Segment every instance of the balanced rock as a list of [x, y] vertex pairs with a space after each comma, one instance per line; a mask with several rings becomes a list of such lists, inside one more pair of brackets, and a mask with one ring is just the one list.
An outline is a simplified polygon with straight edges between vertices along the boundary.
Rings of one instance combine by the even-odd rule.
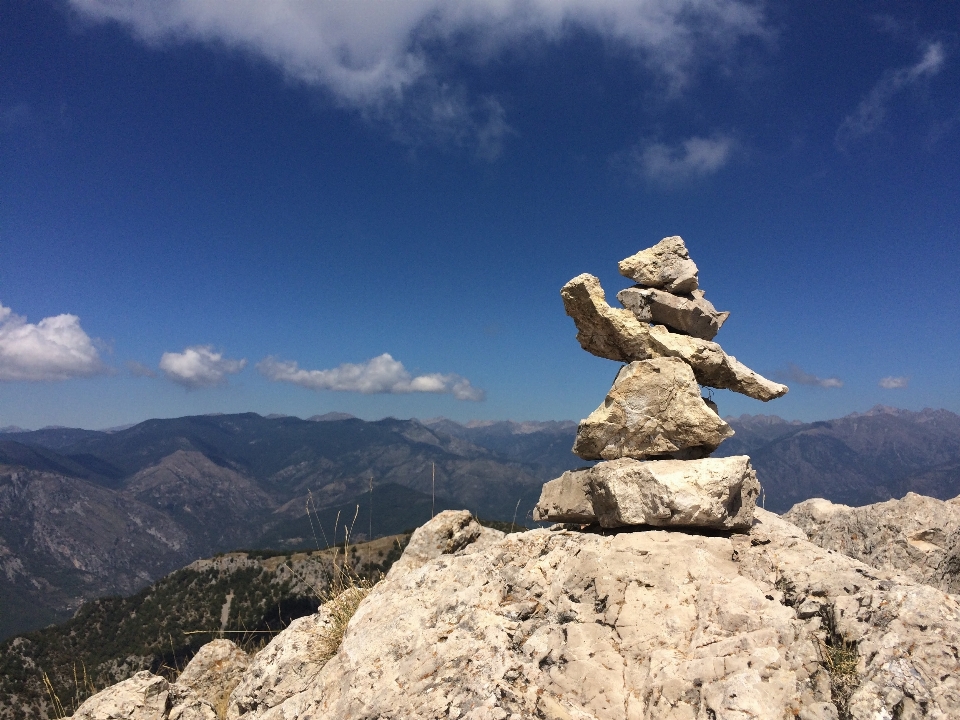
[[724, 458], [708, 458], [697, 460], [666, 460], [642, 461], [626, 458], [599, 463], [593, 467], [566, 472], [558, 479], [545, 484], [540, 501], [534, 511], [534, 519], [539, 521], [588, 522], [590, 508], [599, 525], [606, 528], [634, 525], [648, 525], [664, 527], [695, 527], [734, 530], [750, 528], [760, 487], [747, 455]]
[[722, 325], [729, 316], [729, 312], [718, 312], [710, 302], [705, 299], [703, 290], [694, 290], [690, 295], [676, 295], [653, 288], [643, 288], [638, 286], [620, 291], [617, 296], [623, 306], [632, 312], [638, 320], [664, 325], [674, 330], [706, 340], [713, 340]]
[[662, 325], [649, 325], [638, 320], [631, 311], [610, 307], [598, 279], [594, 275], [582, 274], [567, 283], [561, 292], [567, 314], [573, 318], [578, 330], [577, 339], [583, 349], [600, 357], [623, 362], [629, 362], [659, 357], [679, 357], [691, 366], [698, 383], [715, 388], [732, 390], [763, 401], [783, 396], [788, 390], [787, 386], [767, 380], [724, 352], [720, 346], [713, 342], [671, 332]]
[[734, 433], [730, 426], [708, 407], [702, 397], [692, 369], [684, 361], [674, 357], [662, 357], [649, 360], [635, 361], [621, 368], [603, 404], [579, 425], [573, 452], [586, 460], [609, 460], [625, 457], [640, 459], [661, 456], [689, 459], [706, 456]]
[[619, 270], [621, 274], [645, 286], [663, 289], [671, 293], [688, 293], [698, 288], [698, 268], [690, 256], [681, 237], [672, 236], [664, 238], [654, 246], [625, 259], [619, 263]]

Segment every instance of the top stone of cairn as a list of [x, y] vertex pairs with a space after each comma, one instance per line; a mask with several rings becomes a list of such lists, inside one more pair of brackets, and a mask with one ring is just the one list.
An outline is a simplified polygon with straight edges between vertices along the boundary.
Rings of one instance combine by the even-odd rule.
[[619, 270], [621, 274], [644, 286], [662, 289], [673, 294], [683, 294], [690, 293], [698, 288], [698, 269], [680, 236], [665, 237], [655, 245], [623, 260], [619, 264]]

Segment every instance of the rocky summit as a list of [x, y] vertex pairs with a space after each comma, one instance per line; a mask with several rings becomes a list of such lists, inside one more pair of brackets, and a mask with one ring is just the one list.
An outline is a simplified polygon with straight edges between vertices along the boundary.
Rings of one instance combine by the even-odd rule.
[[[759, 508], [747, 532], [720, 535], [660, 530], [592, 532], [564, 525], [507, 535], [480, 528], [466, 511], [445, 511], [416, 531], [406, 554], [360, 603], [335, 654], [327, 661], [333, 600], [315, 615], [295, 621], [248, 661], [227, 650], [225, 641], [196, 657], [175, 684], [143, 672], [88, 699], [74, 716], [86, 720], [308, 720], [334, 719], [595, 720], [814, 720], [960, 717], [960, 604], [955, 596], [809, 543], [801, 529]], [[224, 702], [224, 687], [234, 686]]]
[[728, 528], [749, 528], [759, 486], [747, 456], [736, 458], [736, 463], [699, 463], [735, 432], [719, 417], [715, 403], [701, 396], [700, 385], [733, 390], [765, 402], [786, 394], [788, 387], [767, 380], [724, 352], [718, 344], [710, 341], [730, 314], [716, 310], [699, 287], [699, 272], [680, 236], [673, 236], [620, 262], [620, 272], [642, 284], [617, 293], [625, 309], [611, 308], [596, 276], [579, 274], [561, 289], [561, 297], [578, 330], [577, 339], [585, 350], [601, 357], [624, 362], [604, 403], [579, 425], [573, 451], [584, 460], [603, 460], [589, 471], [572, 471], [546, 484], [533, 516], [543, 521], [600, 523], [603, 527], [642, 525]]

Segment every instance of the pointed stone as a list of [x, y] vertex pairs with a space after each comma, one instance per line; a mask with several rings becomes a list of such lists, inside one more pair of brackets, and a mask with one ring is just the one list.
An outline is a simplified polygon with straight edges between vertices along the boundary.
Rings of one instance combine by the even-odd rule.
[[692, 261], [681, 237], [673, 236], [664, 238], [655, 245], [621, 261], [618, 266], [621, 274], [647, 287], [660, 288], [671, 293], [689, 293], [698, 288], [698, 270], [696, 264]]
[[705, 298], [702, 290], [694, 290], [690, 295], [677, 295], [651, 288], [643, 288], [638, 286], [620, 291], [617, 297], [626, 309], [630, 310], [640, 322], [650, 322], [664, 325], [676, 331], [706, 340], [712, 340], [722, 325], [729, 316], [729, 312], [718, 312], [710, 302]]
[[598, 279], [590, 274], [581, 274], [566, 284], [561, 291], [567, 314], [573, 318], [578, 330], [577, 339], [583, 349], [597, 356], [623, 362], [661, 357], [679, 357], [690, 365], [699, 384], [721, 389], [729, 389], [763, 401], [783, 396], [788, 390], [787, 386], [767, 380], [724, 352], [717, 343], [670, 332], [666, 327], [659, 325], [650, 326], [640, 321], [628, 310], [613, 308], [608, 305]]
[[610, 460], [623, 457], [641, 459], [666, 456], [687, 459], [706, 456], [735, 433], [703, 400], [692, 369], [682, 360], [673, 356], [629, 363], [621, 369], [603, 404], [579, 425], [573, 452], [586, 460]]

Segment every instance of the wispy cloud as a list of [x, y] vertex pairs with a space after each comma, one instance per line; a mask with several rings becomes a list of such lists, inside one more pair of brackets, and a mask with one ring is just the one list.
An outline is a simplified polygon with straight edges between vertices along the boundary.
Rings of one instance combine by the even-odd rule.
[[682, 88], [696, 63], [722, 55], [744, 38], [769, 36], [759, 2], [752, 0], [643, 0], [459, 0], [350, 1], [254, 0], [70, 0], [72, 6], [86, 19], [120, 22], [148, 43], [202, 40], [242, 49], [268, 59], [295, 80], [327, 89], [343, 105], [356, 108], [371, 116], [395, 120], [414, 104], [420, 104], [407, 118], [436, 126], [441, 134], [450, 133], [455, 123], [473, 133], [480, 154], [494, 154], [508, 127], [487, 100], [470, 100], [450, 69], [461, 63], [484, 64], [512, 45], [556, 42], [583, 30], [631, 51], [640, 63], [668, 81], [672, 88]]
[[264, 359], [256, 366], [259, 372], [270, 380], [290, 383], [314, 390], [330, 390], [368, 394], [391, 393], [449, 393], [459, 400], [481, 401], [485, 399], [485, 392], [472, 386], [469, 380], [458, 375], [434, 373], [414, 376], [398, 360], [385, 353], [362, 363], [345, 363], [335, 368], [323, 370], [302, 370], [295, 361], [283, 361], [271, 356]]
[[909, 377], [905, 376], [889, 376], [881, 379], [878, 384], [881, 388], [888, 389], [898, 389], [907, 387], [909, 383]]
[[130, 374], [135, 377], [156, 377], [157, 373], [149, 367], [136, 361], [131, 360], [126, 362], [126, 366]]
[[106, 372], [110, 369], [102, 362], [93, 340], [84, 332], [76, 315], [64, 314], [45, 318], [35, 324], [28, 323], [25, 318], [14, 314], [11, 309], [0, 304], [0, 381], [58, 381], [81, 377], [88, 377]]
[[210, 345], [190, 346], [180, 353], [167, 352], [163, 354], [159, 363], [159, 367], [168, 379], [189, 389], [214, 386], [224, 384], [228, 375], [239, 373], [247, 364], [246, 359], [234, 360], [223, 357], [223, 353], [215, 352]]
[[830, 389], [834, 389], [843, 387], [843, 381], [836, 377], [822, 378], [807, 372], [798, 366], [790, 363], [785, 370], [780, 371], [777, 375], [786, 381], [804, 385], [813, 386]]
[[836, 133], [836, 144], [842, 148], [851, 142], [871, 133], [884, 121], [889, 103], [897, 94], [926, 77], [936, 75], [944, 65], [946, 54], [941, 42], [930, 42], [924, 46], [921, 58], [913, 65], [886, 72], [870, 92], [860, 102], [855, 112], [844, 118]]
[[712, 137], [692, 137], [671, 146], [660, 142], [642, 142], [629, 152], [629, 161], [632, 170], [649, 182], [657, 184], [671, 186], [715, 173], [728, 163], [734, 151], [736, 144], [731, 137], [719, 135]]

